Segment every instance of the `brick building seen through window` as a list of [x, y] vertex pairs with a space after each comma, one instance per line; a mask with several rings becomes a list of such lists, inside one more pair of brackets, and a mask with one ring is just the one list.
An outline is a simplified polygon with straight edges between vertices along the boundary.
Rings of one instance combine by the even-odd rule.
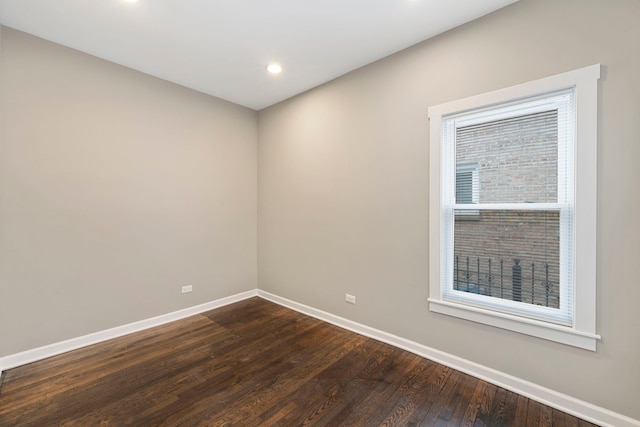
[[[559, 254], [560, 216], [558, 210], [456, 210], [454, 228], [454, 289], [556, 308], [559, 304]], [[557, 110], [552, 110], [491, 122], [456, 128], [456, 203], [556, 203], [558, 196], [558, 165]]]

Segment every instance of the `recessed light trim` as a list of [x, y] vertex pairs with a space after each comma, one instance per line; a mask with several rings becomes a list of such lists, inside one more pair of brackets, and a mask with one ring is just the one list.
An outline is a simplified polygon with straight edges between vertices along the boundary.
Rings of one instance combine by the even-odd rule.
[[282, 68], [280, 64], [276, 63], [269, 63], [266, 68], [269, 73], [274, 74], [279, 74], [282, 72]]

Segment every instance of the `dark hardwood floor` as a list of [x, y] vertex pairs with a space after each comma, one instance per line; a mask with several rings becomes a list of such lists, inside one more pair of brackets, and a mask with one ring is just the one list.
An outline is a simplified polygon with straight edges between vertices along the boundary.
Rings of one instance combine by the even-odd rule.
[[590, 426], [593, 425], [506, 390], [386, 344], [358, 335], [258, 298], [248, 300], [175, 322], [6, 371], [0, 390], [0, 426], [158, 426], [297, 426], [301, 425], [334, 426]]

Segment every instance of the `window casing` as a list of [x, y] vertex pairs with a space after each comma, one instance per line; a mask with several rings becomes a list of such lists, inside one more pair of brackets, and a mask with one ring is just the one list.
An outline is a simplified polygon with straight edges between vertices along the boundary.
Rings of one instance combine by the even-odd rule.
[[517, 86], [429, 108], [431, 145], [430, 222], [430, 310], [593, 350], [598, 337], [595, 332], [595, 237], [597, 122], [597, 83], [600, 67], [596, 65]]

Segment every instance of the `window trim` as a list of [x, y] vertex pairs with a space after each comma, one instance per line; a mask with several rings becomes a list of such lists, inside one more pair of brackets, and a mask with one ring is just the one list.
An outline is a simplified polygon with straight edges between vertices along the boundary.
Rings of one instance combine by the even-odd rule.
[[[430, 195], [429, 222], [429, 311], [444, 314], [594, 351], [600, 336], [596, 334], [596, 236], [597, 180], [597, 99], [600, 64], [594, 65], [483, 94], [430, 107], [428, 111], [430, 123]], [[443, 119], [450, 116], [520, 101], [570, 88], [574, 88], [576, 116], [575, 172], [574, 254], [573, 318], [570, 327], [445, 300], [441, 283], [441, 230], [444, 203], [441, 196], [442, 144]]]

